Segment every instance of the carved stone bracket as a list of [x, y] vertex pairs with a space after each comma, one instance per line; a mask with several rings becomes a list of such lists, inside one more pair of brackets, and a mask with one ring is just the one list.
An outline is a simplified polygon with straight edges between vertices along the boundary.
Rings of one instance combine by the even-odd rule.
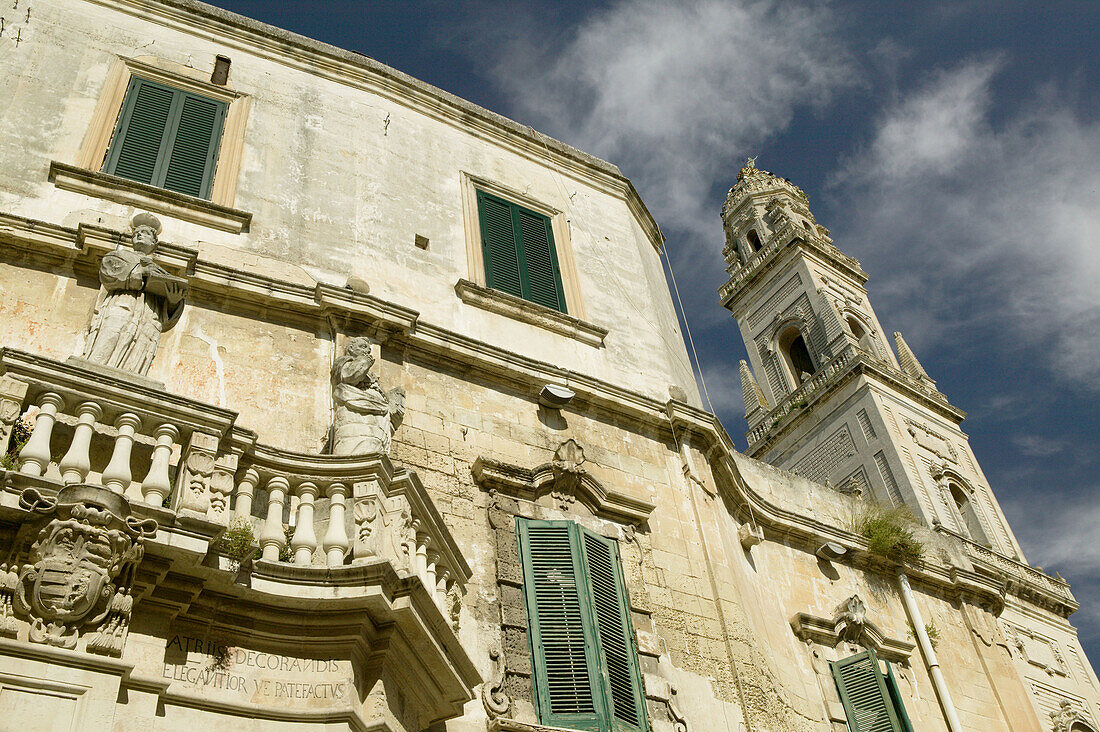
[[1050, 716], [1052, 723], [1052, 732], [1072, 732], [1075, 724], [1087, 725], [1088, 721], [1084, 716], [1080, 708], [1068, 699], [1061, 699], [1059, 709], [1051, 712]]
[[867, 618], [866, 606], [858, 595], [853, 595], [837, 607], [832, 618], [824, 618], [805, 613], [798, 613], [790, 620], [793, 631], [799, 638], [834, 648], [842, 641], [853, 643], [873, 650], [884, 660], [907, 663], [915, 645], [905, 640], [888, 638], [880, 628]]
[[583, 448], [570, 438], [557, 448], [554, 461], [529, 469], [481, 457], [472, 466], [473, 478], [483, 490], [495, 491], [508, 496], [534, 502], [547, 496], [555, 508], [567, 512], [578, 502], [590, 510], [593, 515], [636, 526], [645, 523], [655, 506], [647, 501], [608, 490], [584, 466]]
[[492, 674], [484, 683], [482, 689], [482, 701], [491, 719], [507, 714], [511, 707], [511, 699], [503, 690], [506, 668], [503, 652], [498, 642], [494, 642], [488, 651], [492, 666]]
[[646, 698], [665, 705], [668, 719], [672, 724], [675, 732], [688, 732], [688, 727], [686, 719], [678, 706], [677, 699], [677, 688], [672, 682], [659, 675], [646, 673], [643, 678]]

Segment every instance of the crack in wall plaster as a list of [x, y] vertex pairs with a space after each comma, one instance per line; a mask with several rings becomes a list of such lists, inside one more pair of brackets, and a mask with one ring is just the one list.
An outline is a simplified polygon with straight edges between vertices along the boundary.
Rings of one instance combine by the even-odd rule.
[[227, 406], [226, 393], [226, 387], [224, 365], [218, 350], [219, 346], [215, 339], [206, 335], [203, 331], [201, 325], [195, 327], [195, 337], [208, 345], [210, 356], [215, 366], [215, 370], [218, 381], [218, 406], [223, 408]]

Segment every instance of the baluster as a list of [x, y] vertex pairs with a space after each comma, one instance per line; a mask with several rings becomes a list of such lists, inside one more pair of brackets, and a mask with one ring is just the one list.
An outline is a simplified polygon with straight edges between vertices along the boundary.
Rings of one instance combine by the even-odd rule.
[[440, 555], [437, 551], [429, 550], [426, 555], [427, 563], [425, 574], [425, 588], [428, 590], [429, 596], [435, 599], [435, 595], [437, 579], [436, 580], [437, 561]]
[[259, 538], [262, 551], [262, 558], [271, 561], [278, 561], [280, 551], [285, 541], [282, 520], [283, 509], [289, 485], [287, 479], [281, 476], [274, 476], [267, 482], [268, 498], [268, 504], [265, 523]]
[[435, 597], [436, 603], [441, 612], [446, 612], [446, 603], [447, 589], [451, 581], [451, 573], [448, 567], [445, 565], [439, 568], [438, 578], [435, 589]]
[[162, 424], [156, 429], [154, 434], [156, 441], [153, 451], [149, 470], [141, 486], [144, 503], [160, 508], [171, 490], [169, 475], [170, 460], [174, 442], [179, 438], [179, 430], [171, 424]]
[[130, 458], [135, 432], [140, 423], [139, 417], [133, 413], [127, 412], [120, 415], [114, 424], [118, 430], [111, 459], [102, 475], [102, 482], [104, 486], [117, 493], [129, 492], [129, 486], [131, 481]]
[[19, 472], [29, 475], [41, 476], [49, 464], [51, 455], [50, 450], [50, 440], [58, 411], [63, 407], [64, 401], [60, 395], [52, 392], [47, 392], [40, 397], [39, 404], [39, 410], [31, 436], [18, 455], [23, 462]]
[[62, 481], [66, 484], [81, 483], [90, 471], [90, 446], [96, 420], [102, 416], [102, 408], [94, 402], [83, 402], [75, 409], [78, 417], [72, 440], [69, 449], [58, 465], [62, 475]]
[[314, 483], [306, 481], [298, 486], [297, 493], [299, 500], [296, 529], [291, 540], [291, 546], [294, 551], [294, 563], [300, 565], [311, 565], [313, 552], [317, 545], [317, 540], [314, 528], [314, 500], [318, 492], [318, 488]]
[[426, 585], [427, 567], [427, 551], [428, 547], [431, 542], [431, 538], [427, 533], [420, 531], [416, 531], [416, 553], [414, 569], [415, 573]]
[[240, 521], [251, 522], [253, 497], [255, 489], [259, 482], [260, 477], [256, 470], [250, 467], [245, 472], [236, 490], [236, 500], [234, 506], [234, 518]]
[[328, 528], [323, 541], [323, 548], [326, 554], [328, 567], [342, 565], [344, 557], [350, 546], [345, 524], [345, 497], [348, 489], [343, 484], [334, 483], [328, 487], [327, 495], [330, 499]]

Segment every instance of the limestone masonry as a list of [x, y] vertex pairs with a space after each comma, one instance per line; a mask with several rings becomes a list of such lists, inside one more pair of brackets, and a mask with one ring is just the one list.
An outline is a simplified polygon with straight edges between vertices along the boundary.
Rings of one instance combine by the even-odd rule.
[[796, 185], [746, 162], [722, 208], [729, 279], [718, 294], [739, 325], [750, 357], [740, 364], [749, 449], [739, 453], [715, 416], [703, 410], [663, 272], [661, 231], [618, 168], [368, 59], [190, 0], [54, 0], [13, 14], [0, 39], [0, 371], [0, 730], [339, 730], [409, 732], [581, 730], [648, 732], [1100, 730], [1100, 684], [1068, 618], [1079, 608], [1066, 581], [1029, 566], [950, 404], [899, 333], [887, 336], [872, 310], [861, 265], [835, 245]]

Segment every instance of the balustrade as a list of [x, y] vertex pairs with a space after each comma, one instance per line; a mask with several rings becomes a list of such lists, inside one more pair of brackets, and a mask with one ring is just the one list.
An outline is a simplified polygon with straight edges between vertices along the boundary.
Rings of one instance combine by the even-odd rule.
[[[235, 430], [233, 412], [126, 381], [124, 374], [116, 378], [4, 348], [0, 353], [0, 377], [27, 386], [13, 391], [24, 413], [36, 406], [31, 434], [18, 456], [23, 479], [58, 484], [99, 483], [147, 510], [168, 511], [204, 519], [208, 525], [247, 522], [255, 527], [263, 560], [277, 562], [288, 548], [285, 524], [289, 516], [295, 529], [289, 541], [293, 564], [304, 569], [312, 567], [316, 553], [329, 568], [381, 560], [389, 561], [397, 572], [417, 577], [437, 611], [453, 623], [470, 570], [415, 474], [376, 456], [355, 461], [342, 457], [290, 453], [256, 445], [254, 433]], [[63, 456], [54, 465], [51, 446]]]

